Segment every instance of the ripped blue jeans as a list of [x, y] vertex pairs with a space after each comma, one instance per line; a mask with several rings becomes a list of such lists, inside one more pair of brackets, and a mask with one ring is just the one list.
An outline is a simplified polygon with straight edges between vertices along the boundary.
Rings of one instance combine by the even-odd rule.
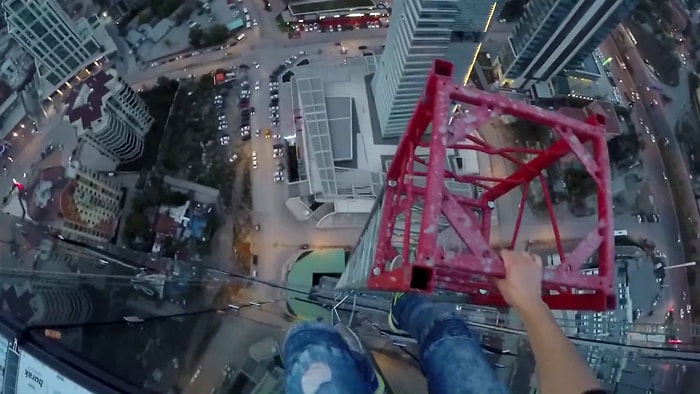
[[[480, 346], [471, 334], [465, 322], [454, 313], [454, 305], [434, 303], [417, 294], [404, 294], [394, 306], [393, 312], [399, 326], [417, 340], [420, 348], [419, 361], [427, 381], [430, 394], [499, 394], [508, 392], [498, 379], [486, 359]], [[373, 373], [373, 366], [366, 358], [351, 351], [344, 339], [331, 327], [325, 324], [304, 322], [291, 327], [284, 345], [284, 361], [287, 374], [286, 389], [288, 394], [373, 394], [370, 382]]]

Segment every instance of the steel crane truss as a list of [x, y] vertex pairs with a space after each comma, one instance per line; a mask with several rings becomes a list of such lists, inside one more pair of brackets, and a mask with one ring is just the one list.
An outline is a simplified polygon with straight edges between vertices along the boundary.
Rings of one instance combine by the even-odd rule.
[[[614, 246], [609, 162], [604, 128], [605, 118], [601, 115], [593, 115], [584, 122], [499, 95], [452, 84], [452, 63], [436, 60], [421, 99], [417, 106], [386, 175], [386, 187], [376, 214], [380, 215], [372, 262], [364, 276], [367, 288], [380, 290], [433, 292], [440, 289], [470, 294], [474, 304], [503, 305], [504, 301], [493, 284], [493, 279], [504, 277], [504, 267], [496, 248], [490, 245], [492, 212], [496, 201], [510, 191], [520, 187], [522, 193], [511, 241], [506, 247], [512, 249], [522, 243], [518, 238], [529, 187], [532, 181], [541, 185], [558, 252], [561, 257], [561, 265], [545, 271], [543, 282], [543, 299], [552, 309], [607, 310], [615, 307], [616, 297], [614, 286]], [[567, 155], [576, 159], [595, 183], [598, 224], [569, 253], [565, 253], [543, 171]], [[496, 148], [480, 137], [475, 131], [501, 115], [508, 115], [550, 127], [556, 134], [550, 146], [536, 149], [518, 147]], [[473, 151], [492, 156], [497, 155], [517, 166], [513, 172], [500, 178], [475, 175], [459, 175], [447, 165], [448, 152]], [[598, 274], [582, 273], [582, 264], [597, 254]], [[471, 187], [483, 191], [482, 195], [463, 193]], [[455, 103], [461, 110], [451, 111]]]

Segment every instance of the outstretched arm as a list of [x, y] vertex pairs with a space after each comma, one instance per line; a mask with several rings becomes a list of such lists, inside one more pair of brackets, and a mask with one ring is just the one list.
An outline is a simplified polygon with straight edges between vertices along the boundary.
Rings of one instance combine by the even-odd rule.
[[536, 371], [539, 389], [544, 394], [580, 394], [600, 389], [601, 385], [595, 378], [591, 370], [583, 361], [573, 345], [558, 326], [549, 308], [541, 299], [542, 262], [540, 258], [524, 252], [503, 251], [502, 256], [505, 266], [506, 278], [497, 282], [497, 286], [507, 302], [517, 311], [523, 321], [536, 362]]

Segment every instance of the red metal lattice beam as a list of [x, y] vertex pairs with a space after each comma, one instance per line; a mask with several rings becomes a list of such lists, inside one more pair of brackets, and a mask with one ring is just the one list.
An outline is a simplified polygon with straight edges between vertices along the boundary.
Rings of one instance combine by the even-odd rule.
[[[583, 122], [495, 94], [451, 84], [452, 64], [437, 59], [422, 95], [386, 175], [386, 187], [381, 204], [381, 216], [374, 254], [366, 286], [371, 289], [433, 292], [436, 288], [472, 294], [474, 303], [501, 305], [503, 301], [491, 280], [504, 276], [503, 264], [496, 250], [490, 245], [491, 213], [496, 201], [514, 189], [520, 188], [523, 194], [521, 198], [510, 248], [516, 245], [530, 182], [539, 180], [562, 264], [554, 269], [546, 269], [543, 281], [543, 298], [552, 308], [563, 309], [603, 310], [615, 307], [613, 236], [609, 161], [604, 129], [604, 118], [593, 116]], [[569, 253], [565, 254], [543, 171], [567, 155], [574, 156], [596, 184], [597, 226]], [[472, 133], [499, 115], [510, 115], [550, 127], [559, 136], [550, 146], [542, 149], [511, 147], [494, 147]], [[500, 157], [518, 167], [510, 175], [502, 177], [456, 174], [445, 166], [448, 149], [469, 150]], [[475, 198], [452, 190], [446, 185], [446, 180], [456, 184], [470, 184], [483, 188], [484, 193]], [[598, 275], [585, 275], [581, 273], [582, 264], [597, 252]], [[452, 117], [451, 104], [459, 104], [468, 109], [459, 116]], [[448, 227], [456, 240], [445, 240]], [[521, 160], [518, 155], [534, 156], [529, 160]], [[419, 152], [428, 151], [428, 158], [420, 157]], [[591, 145], [592, 152], [583, 147], [585, 142]], [[417, 170], [416, 163], [426, 168]]]

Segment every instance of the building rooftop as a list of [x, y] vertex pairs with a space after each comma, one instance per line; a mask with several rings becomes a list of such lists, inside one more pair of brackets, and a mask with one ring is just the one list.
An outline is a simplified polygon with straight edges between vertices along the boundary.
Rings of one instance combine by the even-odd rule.
[[588, 117], [594, 113], [602, 114], [606, 120], [606, 133], [612, 136], [621, 134], [621, 126], [615, 111], [615, 107], [612, 103], [605, 101], [601, 101], [595, 100], [588, 107], [582, 108], [564, 106], [557, 109], [557, 112], [561, 113], [567, 116], [584, 122]]
[[[346, 58], [335, 66], [313, 62], [308, 65], [297, 67], [292, 85], [292, 96], [298, 103], [299, 113], [303, 118], [303, 150], [307, 160], [306, 167], [310, 172], [312, 188], [326, 196], [376, 197], [381, 189], [382, 179], [381, 173], [382, 167], [378, 156], [368, 152], [374, 140], [374, 132], [370, 114], [373, 110], [369, 108], [367, 94], [363, 81], [365, 76], [373, 72], [376, 66], [376, 59], [372, 56], [361, 56], [353, 58]], [[391, 155], [395, 150], [396, 144], [392, 142], [388, 148]]]
[[26, 209], [29, 216], [37, 222], [49, 225], [66, 220], [74, 224], [79, 224], [87, 228], [93, 228], [104, 234], [113, 234], [118, 223], [118, 215], [113, 217], [98, 221], [85, 218], [81, 213], [81, 207], [93, 205], [95, 197], [76, 193], [80, 175], [78, 162], [72, 162], [71, 166], [65, 167], [61, 165], [52, 165], [39, 170], [36, 176], [25, 190]]
[[352, 121], [352, 99], [349, 97], [326, 97], [326, 111], [328, 119], [329, 131], [331, 135], [331, 145], [334, 157], [334, 161], [349, 161], [353, 160], [353, 153], [354, 137]]
[[72, 90], [65, 100], [67, 108], [64, 118], [74, 125], [77, 123], [82, 127], [78, 127], [78, 134], [80, 130], [89, 129], [95, 121], [101, 119], [103, 115], [102, 106], [110, 91], [107, 83], [116, 77], [106, 71], [101, 71], [88, 78], [77, 88]]
[[69, 197], [71, 190], [71, 185], [76, 181], [65, 176], [65, 168], [61, 166], [53, 166], [41, 170], [35, 180], [26, 190], [27, 212], [32, 219], [38, 222], [50, 224], [62, 215], [62, 200]]
[[290, 293], [291, 297], [286, 301], [290, 312], [296, 316], [315, 320], [316, 318], [329, 317], [325, 307], [308, 302], [305, 297], [318, 282], [322, 276], [339, 276], [344, 271], [346, 258], [344, 249], [322, 249], [302, 252], [290, 269], [287, 279], [287, 286], [292, 289], [300, 293]]
[[608, 135], [619, 135], [621, 132], [621, 126], [618, 117], [618, 115], [615, 110], [615, 105], [608, 101], [599, 100], [595, 100], [589, 107], [591, 111], [595, 111], [599, 113], [604, 115], [606, 119], [606, 131]]

